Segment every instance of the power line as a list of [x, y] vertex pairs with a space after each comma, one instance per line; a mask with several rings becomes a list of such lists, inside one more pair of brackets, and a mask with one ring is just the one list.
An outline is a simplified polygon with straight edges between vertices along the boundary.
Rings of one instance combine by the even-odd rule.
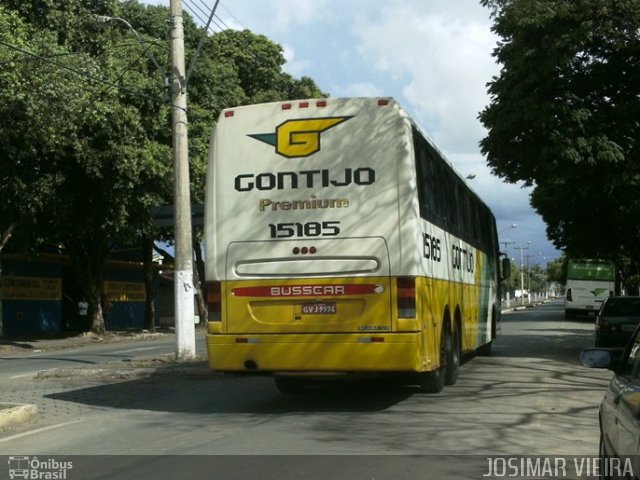
[[224, 3], [221, 3], [221, 6], [239, 25], [243, 27], [243, 29], [248, 29], [230, 10], [226, 7]]
[[[190, 13], [195, 18], [202, 24], [205, 26], [212, 23], [220, 30], [218, 31], [209, 26], [206, 30], [214, 34], [215, 34], [226, 29], [232, 29], [224, 21], [221, 17], [214, 13], [210, 20], [206, 20], [211, 14], [198, 5], [193, 3], [194, 0], [182, 0], [185, 7]], [[200, 4], [206, 9], [209, 7], [201, 0], [199, 0]], [[198, 12], [195, 12], [197, 8]]]
[[[158, 103], [158, 98], [114, 83], [70, 67], [49, 58], [30, 52], [19, 47], [0, 40], [0, 44], [15, 51], [53, 65], [96, 83], [108, 86], [125, 92], [135, 96], [152, 100]], [[93, 91], [82, 89], [93, 93], [97, 93]], [[160, 103], [168, 103], [163, 101]]]
[[[65, 57], [86, 55], [86, 52], [78, 51], [73, 52], [64, 52], [46, 55], [42, 55], [42, 57], [48, 59]], [[21, 56], [17, 56], [13, 58], [8, 60], [0, 61], [0, 66], [12, 63], [33, 60], [33, 55], [23, 55]], [[108, 48], [104, 48], [104, 51], [114, 51], [114, 50], [138, 45], [137, 43], [130, 42], [124, 43], [113, 44]], [[146, 42], [149, 43], [154, 43], [160, 46], [160, 42]]]
[[[189, 0], [182, 0], [184, 5], [189, 12], [201, 23], [206, 26], [210, 23], [201, 16], [201, 14], [207, 16], [208, 14], [204, 11], [197, 5], [193, 6], [190, 5], [191, 1]], [[217, 32], [209, 26], [205, 28], [215, 34]], [[202, 13], [200, 14], [196, 12], [196, 8]]]
[[[215, 11], [220, 2], [219, 0], [214, 4], [213, 8], [214, 14], [213, 16], [227, 29], [231, 28], [226, 24], [222, 18], [215, 13]], [[200, 3], [207, 9], [208, 7], [204, 1], [205, 0], [199, 0]], [[217, 22], [214, 22], [222, 31], [223, 29]]]
[[[146, 58], [148, 50], [151, 48], [151, 45], [149, 44], [142, 53], [125, 67], [121, 71], [116, 77], [115, 82], [121, 82], [125, 74], [132, 70], [134, 66], [139, 64], [144, 55]], [[111, 87], [105, 87], [100, 93], [99, 91], [98, 97], [101, 97], [108, 92]]]
[[208, 37], [207, 30], [214, 16], [220, 0], [216, 0], [213, 6], [206, 24], [205, 29], [202, 33], [198, 44], [195, 52], [193, 56], [185, 77], [185, 84], [187, 84], [191, 74], [194, 68], [201, 50], [205, 42]]
[[[12, 63], [32, 60], [32, 58], [30, 57], [22, 56], [20, 57], [16, 56], [16, 57], [8, 60], [0, 61], [0, 66]], [[66, 56], [79, 55], [83, 55], [85, 52], [64, 52], [66, 53], [61, 53], [50, 55], [44, 58], [56, 58]]]
[[[228, 26], [220, 16], [216, 14], [215, 17], [225, 28], [227, 30], [231, 30], [231, 27]], [[215, 24], [219, 26], [217, 23]]]

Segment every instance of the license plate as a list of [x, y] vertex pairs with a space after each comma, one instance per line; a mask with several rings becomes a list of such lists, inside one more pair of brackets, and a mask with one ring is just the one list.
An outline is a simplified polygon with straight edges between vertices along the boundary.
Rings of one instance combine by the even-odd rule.
[[302, 305], [302, 314], [306, 315], [319, 314], [337, 314], [337, 306], [335, 302], [315, 302], [313, 303], [306, 303]]

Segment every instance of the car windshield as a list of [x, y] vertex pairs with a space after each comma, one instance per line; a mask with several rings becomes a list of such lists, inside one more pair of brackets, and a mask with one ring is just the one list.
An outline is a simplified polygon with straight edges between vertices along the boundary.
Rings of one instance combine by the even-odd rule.
[[640, 298], [638, 299], [609, 299], [609, 300], [604, 307], [603, 313], [608, 316], [629, 316], [640, 315]]

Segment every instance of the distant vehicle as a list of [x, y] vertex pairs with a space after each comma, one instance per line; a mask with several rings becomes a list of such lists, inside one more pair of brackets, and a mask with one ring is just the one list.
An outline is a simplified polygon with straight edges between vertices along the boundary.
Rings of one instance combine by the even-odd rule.
[[597, 316], [595, 327], [595, 347], [605, 347], [617, 350], [621, 352], [626, 345], [631, 335], [640, 322], [640, 296], [623, 296], [621, 297], [608, 297], [604, 302]]
[[277, 388], [284, 392], [297, 392], [310, 380], [331, 375], [384, 374], [405, 378], [425, 392], [437, 392], [456, 381], [462, 354], [488, 351], [499, 330], [501, 271], [509, 272], [508, 262], [501, 266], [495, 216], [397, 102], [389, 98], [328, 98], [269, 103], [225, 109], [221, 113], [212, 138], [207, 176], [205, 211], [206, 272], [209, 306], [207, 348], [210, 367], [220, 372], [274, 373]]
[[615, 264], [610, 261], [598, 259], [571, 259], [568, 264], [565, 300], [565, 318], [570, 319], [578, 315], [588, 315], [595, 316], [599, 310], [603, 301], [609, 296], [613, 295], [615, 290]]
[[614, 375], [606, 391], [599, 410], [600, 438], [599, 456], [601, 460], [600, 471], [602, 479], [621, 478], [637, 478], [640, 473], [640, 403], [640, 328], [636, 328], [624, 350], [621, 358], [614, 356], [611, 349], [593, 348], [584, 350], [579, 357], [583, 366], [591, 368], [606, 368], [613, 371]]

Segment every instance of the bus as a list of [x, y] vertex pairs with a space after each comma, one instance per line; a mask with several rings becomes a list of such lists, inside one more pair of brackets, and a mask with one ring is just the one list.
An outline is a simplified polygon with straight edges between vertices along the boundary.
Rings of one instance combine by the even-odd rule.
[[616, 271], [615, 264], [611, 261], [600, 259], [569, 259], [567, 266], [567, 276], [565, 294], [565, 319], [571, 319], [578, 315], [587, 315], [592, 316], [596, 315], [606, 297], [614, 295], [615, 289]]
[[494, 214], [466, 184], [423, 131], [392, 98], [326, 98], [251, 105], [222, 110], [211, 138], [205, 194], [205, 269], [209, 314], [206, 340], [209, 366], [219, 372], [272, 373], [281, 392], [301, 391], [313, 379], [364, 374], [390, 374], [426, 392], [438, 392], [456, 381], [462, 356], [474, 352], [489, 353], [500, 326], [500, 271], [509, 272], [508, 259], [501, 262]]

